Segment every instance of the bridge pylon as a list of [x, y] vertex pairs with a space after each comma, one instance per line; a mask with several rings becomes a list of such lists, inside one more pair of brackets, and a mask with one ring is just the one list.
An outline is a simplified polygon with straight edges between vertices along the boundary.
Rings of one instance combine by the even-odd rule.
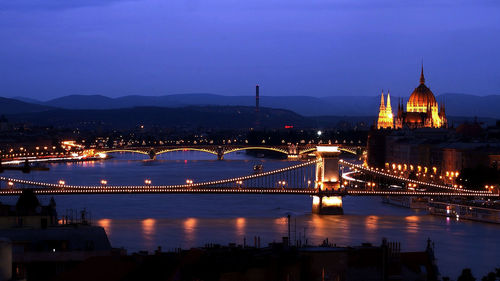
[[339, 159], [340, 151], [338, 146], [332, 145], [326, 145], [317, 147], [316, 155], [319, 160], [316, 165], [316, 176], [315, 187], [319, 193], [313, 196], [313, 200], [312, 213], [323, 214], [339, 215], [343, 214], [342, 201], [342, 195], [331, 195], [333, 194], [341, 194], [340, 186], [339, 165]]
[[156, 153], [154, 149], [152, 147], [148, 154], [148, 156], [149, 156], [151, 160], [155, 160], [156, 158]]
[[218, 146], [216, 150], [217, 154], [217, 160], [223, 160], [224, 158], [224, 150], [222, 146]]
[[291, 143], [290, 142], [287, 146], [287, 159], [292, 160], [297, 160], [299, 157], [298, 149], [297, 146]]

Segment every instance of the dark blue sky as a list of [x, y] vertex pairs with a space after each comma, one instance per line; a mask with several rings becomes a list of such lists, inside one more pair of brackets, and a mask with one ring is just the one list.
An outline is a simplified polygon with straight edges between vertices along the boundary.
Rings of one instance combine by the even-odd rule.
[[261, 83], [263, 95], [378, 95], [381, 89], [390, 88], [392, 94], [407, 96], [418, 84], [420, 61], [424, 58], [427, 85], [437, 94], [449, 92], [483, 95], [500, 94], [500, 0], [266, 0], [70, 0], [0, 0], [0, 95], [47, 99], [70, 94], [98, 94], [117, 96], [134, 94], [149, 95], [202, 92], [229, 95], [252, 95], [255, 83]]

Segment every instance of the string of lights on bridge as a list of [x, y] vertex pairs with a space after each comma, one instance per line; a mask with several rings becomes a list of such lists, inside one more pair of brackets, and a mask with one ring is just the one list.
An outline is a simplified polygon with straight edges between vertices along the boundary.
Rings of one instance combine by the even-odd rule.
[[[466, 190], [425, 182], [412, 180], [375, 170], [375, 169], [343, 160], [339, 160], [339, 164], [365, 172], [370, 173], [375, 173], [379, 175], [412, 183], [444, 189], [456, 191], [457, 192], [431, 192], [409, 191], [387, 191], [365, 190], [357, 190], [350, 188], [341, 188], [337, 190], [330, 190], [320, 191], [316, 188], [303, 187], [298, 188], [299, 185], [291, 186], [287, 186], [286, 180], [280, 179], [277, 184], [278, 188], [269, 186], [264, 188], [253, 186], [250, 181], [246, 187], [245, 181], [278, 174], [295, 170], [322, 162], [321, 158], [316, 160], [305, 162], [287, 167], [261, 173], [227, 179], [208, 181], [196, 183], [190, 179], [186, 180], [186, 184], [168, 185], [159, 185], [153, 186], [150, 179], [145, 180], [145, 185], [123, 186], [108, 186], [108, 181], [104, 179], [100, 181], [100, 185], [68, 185], [63, 179], [56, 183], [52, 183], [33, 181], [29, 180], [0, 177], [0, 181], [7, 182], [8, 189], [4, 189], [0, 190], [0, 195], [17, 195], [22, 192], [23, 188], [15, 188], [14, 184], [20, 184], [40, 187], [42, 188], [31, 188], [37, 194], [94, 194], [117, 193], [244, 193], [267, 194], [290, 194], [317, 195], [319, 191], [323, 196], [342, 196], [346, 195], [365, 196], [399, 195], [406, 196], [499, 196], [489, 191], [478, 191]], [[236, 186], [220, 187], [216, 185], [232, 184]]]
[[83, 186], [75, 185], [67, 185], [65, 181], [61, 180], [56, 184], [52, 183], [41, 182], [19, 179], [0, 177], [0, 181], [8, 182], [7, 183], [9, 187], [13, 187], [15, 183], [43, 187], [65, 189], [71, 189], [80, 190], [87, 189], [96, 190], [100, 189], [104, 186], [109, 189], [131, 189], [140, 188], [165, 189], [186, 188], [210, 186], [213, 185], [231, 183], [238, 183], [243, 184], [243, 181], [251, 179], [280, 173], [293, 170], [315, 164], [321, 160], [314, 160], [283, 168], [266, 172], [263, 172], [256, 174], [233, 178], [220, 180], [211, 181], [196, 183], [189, 179], [187, 180], [186, 184], [174, 185], [163, 185], [151, 186], [151, 181], [147, 179], [145, 180], [146, 186], [107, 186], [107, 180], [101, 180], [101, 185], [87, 185]]
[[374, 173], [382, 176], [400, 180], [405, 182], [409, 182], [415, 184], [426, 186], [457, 191], [465, 193], [474, 193], [483, 195], [486, 194], [491, 194], [491, 191], [483, 191], [469, 190], [451, 187], [449, 186], [426, 182], [414, 180], [399, 176], [377, 170], [371, 167], [366, 167], [362, 165], [349, 162], [341, 159], [339, 162], [341, 164], [364, 171], [370, 173]]
[[[293, 188], [280, 189], [270, 188], [167, 188], [142, 186], [137, 186], [135, 187], [115, 187], [102, 189], [91, 189], [93, 190], [85, 189], [33, 189], [33, 193], [40, 195], [72, 194], [96, 194], [119, 193], [123, 194], [130, 193], [236, 193], [259, 194], [290, 194], [313, 195], [317, 193], [316, 189]], [[18, 195], [22, 193], [22, 189], [17, 189], [15, 190], [4, 190], [0, 191], [0, 195]]]

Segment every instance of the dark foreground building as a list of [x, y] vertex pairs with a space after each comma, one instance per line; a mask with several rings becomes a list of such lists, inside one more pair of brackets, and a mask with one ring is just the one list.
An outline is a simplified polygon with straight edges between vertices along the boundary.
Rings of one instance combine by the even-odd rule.
[[71, 218], [63, 217], [59, 220], [57, 215], [55, 201], [51, 199], [49, 205], [42, 205], [34, 194], [30, 190], [26, 190], [19, 198], [15, 206], [0, 203], [0, 280], [50, 280], [60, 273], [70, 269], [90, 257], [110, 255], [113, 251], [103, 228], [90, 225], [85, 216], [85, 212], [81, 212]]
[[437, 280], [438, 272], [434, 262], [433, 248], [430, 242], [425, 252], [401, 252], [398, 244], [384, 241], [381, 246], [373, 246], [367, 243], [357, 247], [337, 247], [327, 244], [316, 247], [287, 247], [286, 238], [284, 243], [274, 243], [264, 248], [247, 247], [232, 245], [225, 247], [218, 245], [212, 245], [207, 247], [166, 253], [157, 250], [152, 256], [146, 253], [127, 256], [111, 256], [90, 258], [71, 270], [60, 274], [56, 280], [230, 280], [238, 281], [251, 280], [281, 280], [285, 281], [298, 280], [366, 280]]

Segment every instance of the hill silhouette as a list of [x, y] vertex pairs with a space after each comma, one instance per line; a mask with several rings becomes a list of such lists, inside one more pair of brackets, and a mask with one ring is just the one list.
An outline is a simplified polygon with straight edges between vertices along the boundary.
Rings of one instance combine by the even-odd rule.
[[[128, 108], [140, 106], [176, 107], [197, 106], [254, 106], [256, 99], [252, 96], [226, 96], [203, 93], [195, 93], [191, 94], [182, 94], [158, 96], [141, 96], [135, 95], [112, 98], [100, 95], [71, 95], [43, 102], [39, 101], [39, 105], [69, 109], [111, 109]], [[380, 100], [380, 96], [333, 96], [323, 97], [301, 96], [264, 96], [260, 97], [260, 103], [263, 107], [287, 109], [305, 116], [372, 116], [377, 115]], [[439, 103], [445, 102], [447, 114], [451, 116], [472, 116], [495, 118], [500, 118], [500, 95], [480, 96], [448, 93], [436, 97]], [[394, 113], [396, 115], [398, 96], [391, 95]], [[405, 102], [409, 97], [404, 97]]]

